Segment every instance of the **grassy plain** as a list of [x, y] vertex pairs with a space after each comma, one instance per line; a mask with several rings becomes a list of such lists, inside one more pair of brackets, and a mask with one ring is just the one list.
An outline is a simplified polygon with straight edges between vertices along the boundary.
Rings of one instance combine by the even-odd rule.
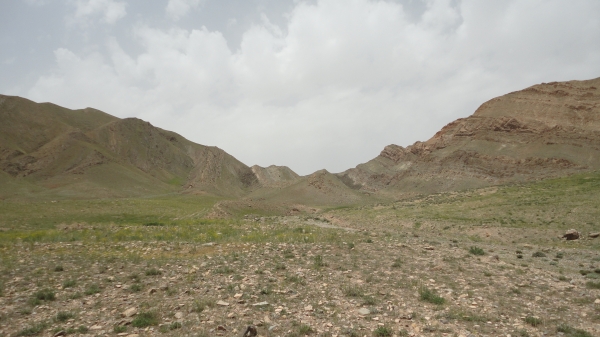
[[[125, 334], [180, 336], [241, 335], [247, 324], [257, 324], [261, 336], [466, 336], [473, 335], [502, 336], [598, 336], [600, 327], [600, 239], [587, 238], [590, 232], [600, 231], [600, 173], [591, 173], [525, 184], [432, 195], [374, 205], [324, 208], [293, 216], [286, 215], [264, 216], [260, 210], [242, 210], [230, 218], [212, 219], [207, 217], [220, 199], [206, 196], [170, 195], [149, 198], [90, 200], [11, 199], [0, 202], [0, 336], [67, 335], [110, 335]], [[584, 238], [568, 242], [557, 238], [569, 228], [579, 229]], [[137, 314], [124, 318], [123, 311], [135, 307]]]

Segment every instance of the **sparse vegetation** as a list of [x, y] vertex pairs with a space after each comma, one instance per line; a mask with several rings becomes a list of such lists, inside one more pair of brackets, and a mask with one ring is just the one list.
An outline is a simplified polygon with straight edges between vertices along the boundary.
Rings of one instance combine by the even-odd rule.
[[324, 261], [322, 256], [321, 255], [317, 255], [314, 257], [314, 261], [313, 266], [314, 264], [315, 268], [320, 268], [326, 266], [326, 265]]
[[373, 333], [373, 336], [378, 337], [390, 337], [393, 335], [393, 331], [390, 327], [384, 326], [378, 326]]
[[480, 255], [485, 255], [485, 253], [483, 249], [479, 247], [475, 246], [471, 246], [469, 249], [469, 253], [473, 255], [482, 256]]
[[145, 271], [145, 273], [146, 276], [157, 276], [162, 275], [162, 272], [159, 270], [155, 268], [152, 268]]
[[158, 316], [156, 312], [146, 311], [148, 312], [142, 312], [135, 316], [135, 317], [131, 323], [132, 326], [138, 328], [144, 328], [150, 326], [154, 326], [158, 325], [159, 321], [159, 320]]
[[536, 327], [542, 324], [542, 320], [536, 317], [532, 316], [528, 316], [525, 318], [525, 322], [534, 327]]
[[586, 287], [590, 289], [600, 289], [600, 282], [597, 282], [589, 281], [587, 282], [586, 283]]
[[113, 328], [113, 332], [119, 334], [117, 333], [122, 333], [127, 331], [127, 327], [123, 325], [115, 325]]
[[56, 298], [55, 292], [50, 289], [46, 288], [35, 292], [33, 296], [34, 300], [45, 301], [54, 301]]
[[532, 254], [532, 257], [536, 257], [537, 258], [542, 257], [546, 257], [546, 254], [540, 251], [536, 251], [536, 252]]
[[345, 296], [352, 297], [362, 297], [364, 293], [363, 289], [357, 286], [353, 285], [347, 285], [343, 287], [342, 290]]
[[445, 299], [437, 294], [435, 292], [428, 288], [423, 286], [419, 290], [420, 299], [427, 302], [438, 305], [441, 305], [445, 303]]
[[574, 328], [569, 325], [563, 323], [557, 326], [557, 332], [560, 332], [565, 334], [565, 336], [570, 337], [592, 337], [592, 335], [588, 332], [582, 329], [578, 329]]
[[64, 281], [62, 285], [64, 289], [65, 288], [69, 288], [77, 286], [76, 285], [76, 281], [72, 279], [71, 279]]
[[48, 323], [46, 322], [38, 322], [31, 325], [17, 332], [16, 336], [34, 336], [39, 334], [48, 327]]
[[[533, 203], [540, 196], [563, 199], [562, 193], [568, 193], [570, 199], [589, 193], [571, 186], [556, 188], [551, 197], [546, 181], [525, 186], [499, 187], [497, 193], [481, 196], [476, 190], [447, 195], [422, 196], [418, 199], [395, 201], [395, 208], [382, 203], [376, 211], [362, 205], [318, 211], [348, 221], [357, 231], [321, 228], [298, 216], [253, 216], [215, 220], [186, 216], [199, 211], [184, 205], [180, 212], [145, 218], [131, 213], [145, 207], [143, 200], [120, 200], [132, 210], [94, 216], [100, 221], [87, 220], [87, 228], [58, 230], [44, 218], [34, 225], [6, 220], [6, 213], [0, 214], [8, 230], [0, 231], [0, 280], [5, 297], [0, 299], [15, 309], [0, 317], [0, 326], [12, 336], [33, 327], [44, 317], [46, 326], [36, 335], [50, 335], [64, 330], [67, 335], [77, 335], [80, 323], [88, 321], [87, 314], [71, 311], [72, 299], [85, 301], [85, 310], [92, 313], [109, 333], [135, 333], [137, 327], [115, 326], [121, 310], [135, 306], [140, 312], [132, 320], [146, 312], [156, 313], [152, 331], [178, 335], [211, 334], [185, 322], [216, 316], [212, 329], [219, 325], [227, 326], [231, 312], [242, 325], [265, 319], [266, 315], [277, 318], [277, 334], [302, 337], [299, 328], [303, 323], [312, 328], [312, 336], [361, 336], [370, 334], [397, 317], [389, 314], [398, 312], [402, 322], [414, 323], [424, 334], [450, 334], [478, 325], [477, 334], [519, 336], [538, 329], [552, 333], [559, 319], [584, 308], [589, 316], [578, 316], [577, 328], [565, 328], [564, 336], [584, 336], [598, 321], [593, 295], [581, 295], [566, 283], [573, 279], [576, 288], [582, 278], [591, 292], [598, 286], [597, 240], [582, 240], [575, 243], [561, 241], [555, 238], [573, 225], [551, 208]], [[58, 201], [68, 215], [75, 216], [68, 207], [87, 210], [99, 201]], [[559, 219], [539, 227], [527, 215], [539, 211], [542, 218], [546, 212]], [[33, 294], [44, 286], [55, 293], [55, 301], [36, 298]], [[582, 224], [588, 214], [600, 214], [591, 206], [585, 206], [587, 211], [569, 215]], [[505, 225], [485, 219], [495, 211], [507, 213]], [[359, 321], [351, 327], [334, 319], [338, 313]], [[533, 302], [536, 295], [542, 305], [533, 312], [522, 306], [523, 301]], [[473, 258], [470, 247], [480, 248], [489, 257]], [[297, 313], [310, 313], [308, 320], [292, 325]], [[232, 309], [238, 306], [252, 308], [244, 316]], [[368, 309], [367, 319], [359, 319], [358, 307]], [[182, 312], [181, 326], [174, 324], [175, 312]], [[551, 258], [531, 258], [537, 251], [544, 253]], [[533, 199], [531, 206], [510, 202]], [[407, 330], [395, 330], [392, 335], [407, 336]], [[417, 230], [413, 229], [414, 218], [424, 224]], [[97, 285], [90, 297], [81, 298], [91, 287]], [[433, 318], [447, 323], [439, 326], [431, 325]], [[520, 228], [519, 236], [510, 236], [514, 227]], [[163, 223], [165, 226], [142, 226], [151, 222]], [[160, 208], [160, 203], [150, 202], [153, 211]], [[549, 265], [553, 258], [560, 259], [558, 266]], [[559, 295], [554, 287], [564, 288], [565, 295]], [[465, 215], [462, 219], [454, 214], [457, 208]], [[516, 319], [526, 330], [512, 326]], [[516, 260], [515, 251], [521, 252], [523, 260]], [[53, 272], [58, 265], [64, 266], [63, 272]], [[229, 306], [216, 305], [222, 298]], [[78, 217], [63, 222], [82, 222]], [[0, 209], [6, 209], [7, 201], [2, 201]], [[344, 226], [342, 220], [330, 223]], [[506, 326], [495, 323], [512, 322]]]
[[87, 296], [93, 295], [101, 292], [101, 290], [98, 284], [94, 283], [90, 284], [86, 287], [84, 294]]
[[71, 312], [59, 311], [56, 315], [55, 319], [59, 322], [64, 322], [76, 316], [72, 313]]

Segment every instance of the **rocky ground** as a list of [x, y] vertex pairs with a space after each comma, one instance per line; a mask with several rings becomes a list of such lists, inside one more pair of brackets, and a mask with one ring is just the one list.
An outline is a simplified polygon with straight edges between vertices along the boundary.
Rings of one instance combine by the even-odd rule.
[[[51, 336], [70, 335], [93, 336], [241, 336], [248, 325], [256, 325], [261, 336], [600, 336], [600, 257], [594, 239], [578, 240], [553, 246], [515, 245], [473, 240], [465, 237], [419, 233], [418, 227], [407, 231], [404, 227], [375, 229], [353, 224], [336, 229], [336, 222], [297, 217], [275, 217], [244, 220], [248, 233], [235, 242], [212, 244], [174, 242], [70, 243], [22, 243], [1, 247], [2, 279], [0, 303], [0, 336]], [[281, 227], [291, 227], [300, 235], [284, 243], [276, 234]], [[270, 240], [253, 242], [253, 232], [274, 232]]]

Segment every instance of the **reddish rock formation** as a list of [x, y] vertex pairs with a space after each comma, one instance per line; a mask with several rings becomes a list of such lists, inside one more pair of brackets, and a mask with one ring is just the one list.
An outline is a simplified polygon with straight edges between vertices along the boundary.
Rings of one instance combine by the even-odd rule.
[[600, 78], [586, 81], [555, 82], [537, 85], [493, 99], [481, 105], [471, 117], [459, 119], [448, 124], [426, 142], [418, 142], [406, 148], [390, 144], [374, 159], [337, 175], [349, 186], [356, 189], [395, 193], [427, 193], [552, 177], [588, 170], [600, 169], [600, 83]]

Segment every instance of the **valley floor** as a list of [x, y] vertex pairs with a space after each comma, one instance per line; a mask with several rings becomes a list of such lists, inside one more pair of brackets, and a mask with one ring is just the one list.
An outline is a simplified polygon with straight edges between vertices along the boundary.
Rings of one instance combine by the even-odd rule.
[[[443, 228], [420, 229], [401, 227], [380, 229], [345, 223], [354, 230], [322, 228], [314, 224], [329, 224], [324, 218], [296, 217], [248, 218], [234, 225], [237, 234], [214, 244], [176, 242], [134, 241], [120, 243], [66, 242], [24, 242], [2, 247], [2, 296], [0, 300], [0, 336], [57, 335], [88, 335], [241, 336], [247, 325], [256, 325], [260, 336], [600, 336], [600, 256], [595, 239], [548, 245], [506, 244], [490, 241], [476, 241], [460, 235], [434, 235]], [[160, 230], [148, 225], [148, 231]]]

